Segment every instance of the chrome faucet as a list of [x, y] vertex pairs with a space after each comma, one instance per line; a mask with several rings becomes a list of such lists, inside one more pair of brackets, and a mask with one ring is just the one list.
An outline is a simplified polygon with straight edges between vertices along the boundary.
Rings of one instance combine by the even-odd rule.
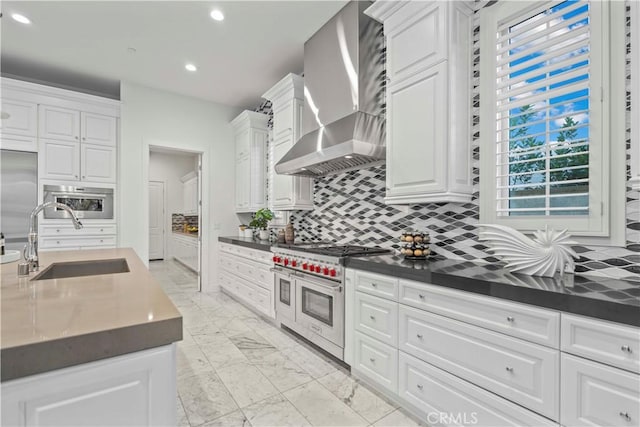
[[81, 229], [83, 226], [76, 216], [72, 209], [68, 206], [64, 204], [56, 202], [46, 202], [35, 207], [32, 211], [29, 219], [30, 227], [28, 237], [28, 241], [23, 250], [23, 256], [28, 265], [28, 272], [38, 271], [39, 267], [38, 247], [37, 216], [43, 209], [51, 207], [62, 209], [68, 212], [74, 225], [75, 229]]

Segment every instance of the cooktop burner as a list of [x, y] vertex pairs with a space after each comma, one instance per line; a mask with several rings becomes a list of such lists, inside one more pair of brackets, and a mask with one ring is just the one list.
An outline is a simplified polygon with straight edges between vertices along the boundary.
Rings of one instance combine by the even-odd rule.
[[280, 247], [284, 247], [288, 249], [299, 250], [305, 252], [337, 257], [357, 256], [389, 253], [390, 250], [378, 247], [371, 247], [351, 245], [337, 245], [334, 243], [324, 243], [306, 243], [291, 245], [277, 245]]

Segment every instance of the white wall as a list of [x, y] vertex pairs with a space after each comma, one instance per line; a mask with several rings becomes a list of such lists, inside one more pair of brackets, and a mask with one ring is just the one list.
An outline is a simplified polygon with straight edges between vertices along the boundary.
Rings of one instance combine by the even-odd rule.
[[217, 279], [217, 267], [218, 235], [235, 235], [237, 222], [234, 212], [234, 153], [232, 128], [228, 123], [240, 113], [239, 109], [128, 83], [121, 82], [121, 144], [119, 152], [119, 184], [120, 214], [119, 241], [121, 246], [132, 247], [143, 260], [148, 260], [148, 146], [172, 147], [203, 153], [202, 189], [203, 193], [202, 242], [203, 254], [202, 291], [214, 290]]
[[165, 229], [164, 241], [165, 253], [165, 259], [169, 259], [172, 255], [170, 242], [171, 230], [172, 214], [179, 213], [183, 213], [183, 185], [181, 177], [197, 169], [197, 155], [189, 154], [185, 154], [178, 151], [174, 151], [170, 153], [164, 152], [155, 152], [151, 151], [149, 159], [149, 181], [164, 181], [165, 205], [166, 209], [164, 217]]

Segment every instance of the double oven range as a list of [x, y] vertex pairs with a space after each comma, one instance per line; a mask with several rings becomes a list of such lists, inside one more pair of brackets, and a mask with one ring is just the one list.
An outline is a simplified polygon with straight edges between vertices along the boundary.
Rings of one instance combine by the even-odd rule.
[[348, 246], [340, 246], [324, 243], [315, 243], [272, 247], [276, 288], [276, 318], [279, 323], [292, 330], [339, 359], [343, 361], [345, 320], [344, 263], [345, 257], [380, 254], [389, 252], [388, 250], [376, 247]]

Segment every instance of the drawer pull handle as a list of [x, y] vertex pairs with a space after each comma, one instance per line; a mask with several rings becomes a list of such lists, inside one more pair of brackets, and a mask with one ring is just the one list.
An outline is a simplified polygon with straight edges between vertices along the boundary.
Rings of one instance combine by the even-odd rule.
[[513, 367], [506, 366], [508, 367], [505, 368], [507, 372], [512, 373], [513, 373], [514, 370]]
[[422, 391], [424, 387], [423, 386], [422, 384], [417, 384], [417, 388]]
[[627, 345], [623, 345], [622, 347], [621, 345], [621, 350], [628, 353], [632, 353], [632, 351], [631, 347]]
[[369, 359], [371, 363], [375, 363], [375, 358], [371, 358]]
[[511, 316], [507, 316], [506, 320], [509, 322], [511, 322], [511, 323], [515, 321], [515, 318]]
[[60, 241], [56, 241], [56, 244], [60, 244]]
[[374, 286], [374, 288], [378, 286], [377, 284], [372, 282], [371, 284], [373, 288]]
[[55, 231], [59, 233], [61, 231], [58, 229]]
[[418, 295], [421, 300], [424, 300], [425, 299], [425, 295], [421, 294]]
[[375, 316], [371, 315], [370, 318], [371, 320], [375, 321]]
[[423, 337], [423, 335], [419, 333], [415, 336], [417, 336], [417, 338], [422, 339]]
[[619, 415], [625, 419], [627, 421], [631, 421], [631, 418], [627, 412], [620, 412]]

